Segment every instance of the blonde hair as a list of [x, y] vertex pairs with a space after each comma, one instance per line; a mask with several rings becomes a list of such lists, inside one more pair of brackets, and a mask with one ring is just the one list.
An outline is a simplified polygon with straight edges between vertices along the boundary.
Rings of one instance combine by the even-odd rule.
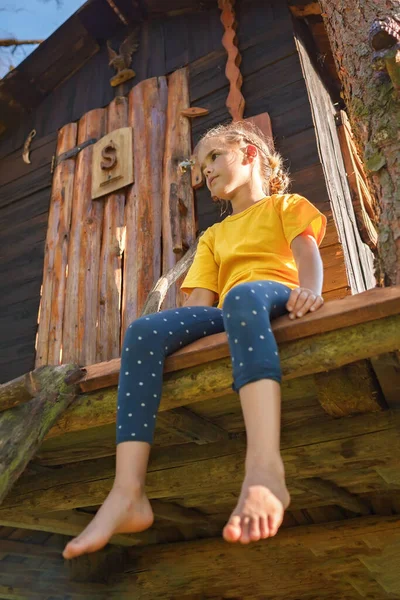
[[[286, 193], [290, 182], [289, 176], [284, 168], [282, 156], [277, 152], [273, 150], [273, 144], [272, 139], [263, 134], [260, 128], [248, 121], [242, 121], [235, 121], [225, 125], [218, 125], [207, 131], [202, 137], [196, 146], [194, 153], [197, 157], [200, 145], [212, 138], [223, 138], [229, 143], [240, 143], [242, 142], [254, 145], [259, 151], [259, 157], [260, 173], [263, 183], [263, 190], [266, 195]], [[225, 202], [228, 206], [230, 203], [225, 200], [221, 200], [214, 196], [213, 201]], [[226, 205], [224, 212], [221, 208], [221, 216], [227, 209]]]

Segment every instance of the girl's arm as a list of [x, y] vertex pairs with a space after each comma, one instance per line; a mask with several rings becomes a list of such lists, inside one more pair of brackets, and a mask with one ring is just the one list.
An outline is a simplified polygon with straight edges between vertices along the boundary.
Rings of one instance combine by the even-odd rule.
[[195, 288], [191, 293], [189, 297], [185, 302], [183, 306], [212, 306], [216, 300], [217, 296], [213, 291], [203, 288]]
[[319, 250], [310, 226], [292, 241], [291, 247], [298, 270], [299, 276], [299, 288], [292, 290], [286, 307], [290, 313], [289, 318], [301, 317], [309, 311], [315, 311], [323, 305], [322, 291], [323, 277], [323, 265]]

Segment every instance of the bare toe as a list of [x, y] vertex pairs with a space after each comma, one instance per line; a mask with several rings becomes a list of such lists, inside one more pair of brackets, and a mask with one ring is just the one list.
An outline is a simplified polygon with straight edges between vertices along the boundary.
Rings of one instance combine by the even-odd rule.
[[268, 518], [263, 516], [261, 517], [260, 518], [260, 535], [261, 539], [266, 539], [269, 537], [270, 533], [268, 522]]
[[279, 512], [274, 512], [268, 516], [268, 520], [270, 533], [271, 536], [275, 536], [283, 520], [283, 511], [282, 514]]
[[240, 524], [241, 520], [239, 515], [233, 515], [229, 520], [227, 524], [223, 530], [223, 536], [226, 541], [231, 542], [235, 542], [239, 540], [241, 533], [241, 526]]
[[250, 535], [250, 530], [251, 518], [247, 516], [246, 516], [242, 518], [241, 524], [242, 524], [241, 528], [241, 532], [240, 541], [242, 544], [246, 544], [250, 543], [251, 540]]
[[259, 541], [261, 537], [260, 530], [260, 518], [257, 516], [252, 519], [250, 525], [249, 529], [250, 529], [249, 533], [251, 541]]
[[223, 536], [226, 541], [233, 542], [240, 541], [243, 545], [276, 535], [283, 520], [284, 511], [290, 502], [290, 497], [283, 479], [279, 475], [275, 478], [271, 475], [268, 481], [269, 485], [254, 483], [256, 476], [246, 478], [243, 484], [240, 498], [223, 532]]

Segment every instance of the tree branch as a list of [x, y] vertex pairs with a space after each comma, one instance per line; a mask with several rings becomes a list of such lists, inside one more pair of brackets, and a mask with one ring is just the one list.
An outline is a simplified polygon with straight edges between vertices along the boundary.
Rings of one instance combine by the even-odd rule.
[[39, 44], [43, 42], [43, 40], [19, 40], [12, 38], [7, 38], [5, 39], [0, 39], [0, 47], [5, 47], [16, 46], [34, 44]]

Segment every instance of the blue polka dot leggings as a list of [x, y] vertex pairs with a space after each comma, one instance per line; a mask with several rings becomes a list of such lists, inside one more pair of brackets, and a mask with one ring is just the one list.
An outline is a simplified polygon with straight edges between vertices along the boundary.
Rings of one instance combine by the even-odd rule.
[[127, 329], [122, 350], [120, 375], [118, 389], [117, 424], [116, 444], [126, 441], [145, 441], [152, 444], [157, 413], [162, 393], [163, 369], [165, 357], [202, 337], [226, 331], [231, 355], [233, 375], [232, 389], [237, 392], [245, 384], [262, 379], [272, 379], [281, 383], [281, 372], [277, 346], [270, 324], [270, 320], [287, 313], [286, 306], [291, 289], [274, 281], [261, 280], [239, 284], [230, 290], [224, 300], [223, 308], [196, 306], [170, 309], [138, 318]]

